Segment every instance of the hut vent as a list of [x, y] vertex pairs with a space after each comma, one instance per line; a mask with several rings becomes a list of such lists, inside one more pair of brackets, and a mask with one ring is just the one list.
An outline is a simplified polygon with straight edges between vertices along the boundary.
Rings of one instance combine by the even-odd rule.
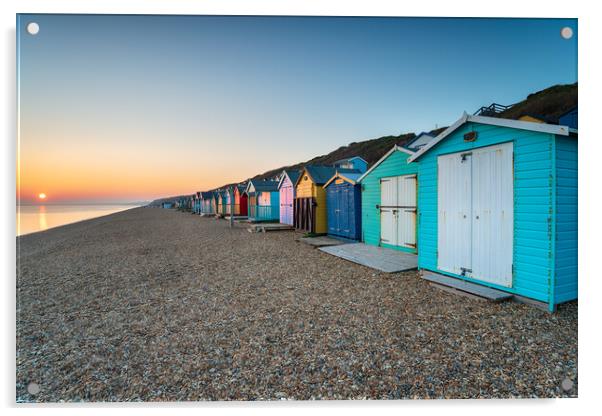
[[464, 134], [464, 141], [467, 142], [472, 142], [476, 141], [477, 137], [477, 132], [475, 131], [474, 131]]

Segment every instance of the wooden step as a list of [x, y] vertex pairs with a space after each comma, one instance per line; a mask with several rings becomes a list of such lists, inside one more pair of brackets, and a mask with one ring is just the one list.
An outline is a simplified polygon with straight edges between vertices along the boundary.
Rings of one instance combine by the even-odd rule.
[[422, 274], [422, 278], [437, 285], [444, 286], [489, 300], [495, 302], [500, 302], [512, 298], [512, 294], [485, 286], [432, 272], [424, 271]]

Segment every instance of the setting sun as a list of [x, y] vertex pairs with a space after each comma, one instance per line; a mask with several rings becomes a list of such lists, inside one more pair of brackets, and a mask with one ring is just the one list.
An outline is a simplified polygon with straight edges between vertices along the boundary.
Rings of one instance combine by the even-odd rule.
[[39, 199], [42, 200], [46, 199], [46, 197], [47, 197], [45, 193], [39, 193], [38, 196]]

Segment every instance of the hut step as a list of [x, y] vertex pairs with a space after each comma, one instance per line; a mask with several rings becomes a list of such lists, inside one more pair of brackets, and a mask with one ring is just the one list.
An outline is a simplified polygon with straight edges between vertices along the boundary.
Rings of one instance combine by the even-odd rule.
[[294, 230], [294, 227], [286, 224], [274, 223], [260, 223], [258, 224], [251, 224], [248, 229], [249, 232], [254, 233], [276, 231], [283, 231]]
[[499, 302], [510, 299], [513, 295], [502, 291], [477, 284], [450, 277], [436, 273], [430, 272], [425, 272], [421, 275], [423, 279], [428, 281], [432, 284], [445, 287], [452, 289], [456, 292], [463, 292], [495, 302]]

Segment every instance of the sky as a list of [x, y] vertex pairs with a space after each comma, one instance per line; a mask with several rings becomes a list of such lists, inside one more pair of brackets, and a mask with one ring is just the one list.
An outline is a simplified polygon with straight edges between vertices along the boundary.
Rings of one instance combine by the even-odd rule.
[[[104, 203], [140, 201], [210, 189], [227, 183], [236, 182], [277, 167], [307, 160], [353, 142], [389, 135], [428, 130], [453, 123], [465, 111], [470, 113], [493, 102], [511, 104], [547, 86], [577, 82], [577, 19], [336, 18], [307, 17], [55, 15], [17, 15], [18, 114], [19, 150], [17, 196], [21, 203], [36, 203], [41, 192], [47, 195], [46, 203]], [[38, 22], [39, 32], [33, 36], [25, 30], [29, 22]], [[567, 40], [559, 32], [568, 25], [576, 35]]]

